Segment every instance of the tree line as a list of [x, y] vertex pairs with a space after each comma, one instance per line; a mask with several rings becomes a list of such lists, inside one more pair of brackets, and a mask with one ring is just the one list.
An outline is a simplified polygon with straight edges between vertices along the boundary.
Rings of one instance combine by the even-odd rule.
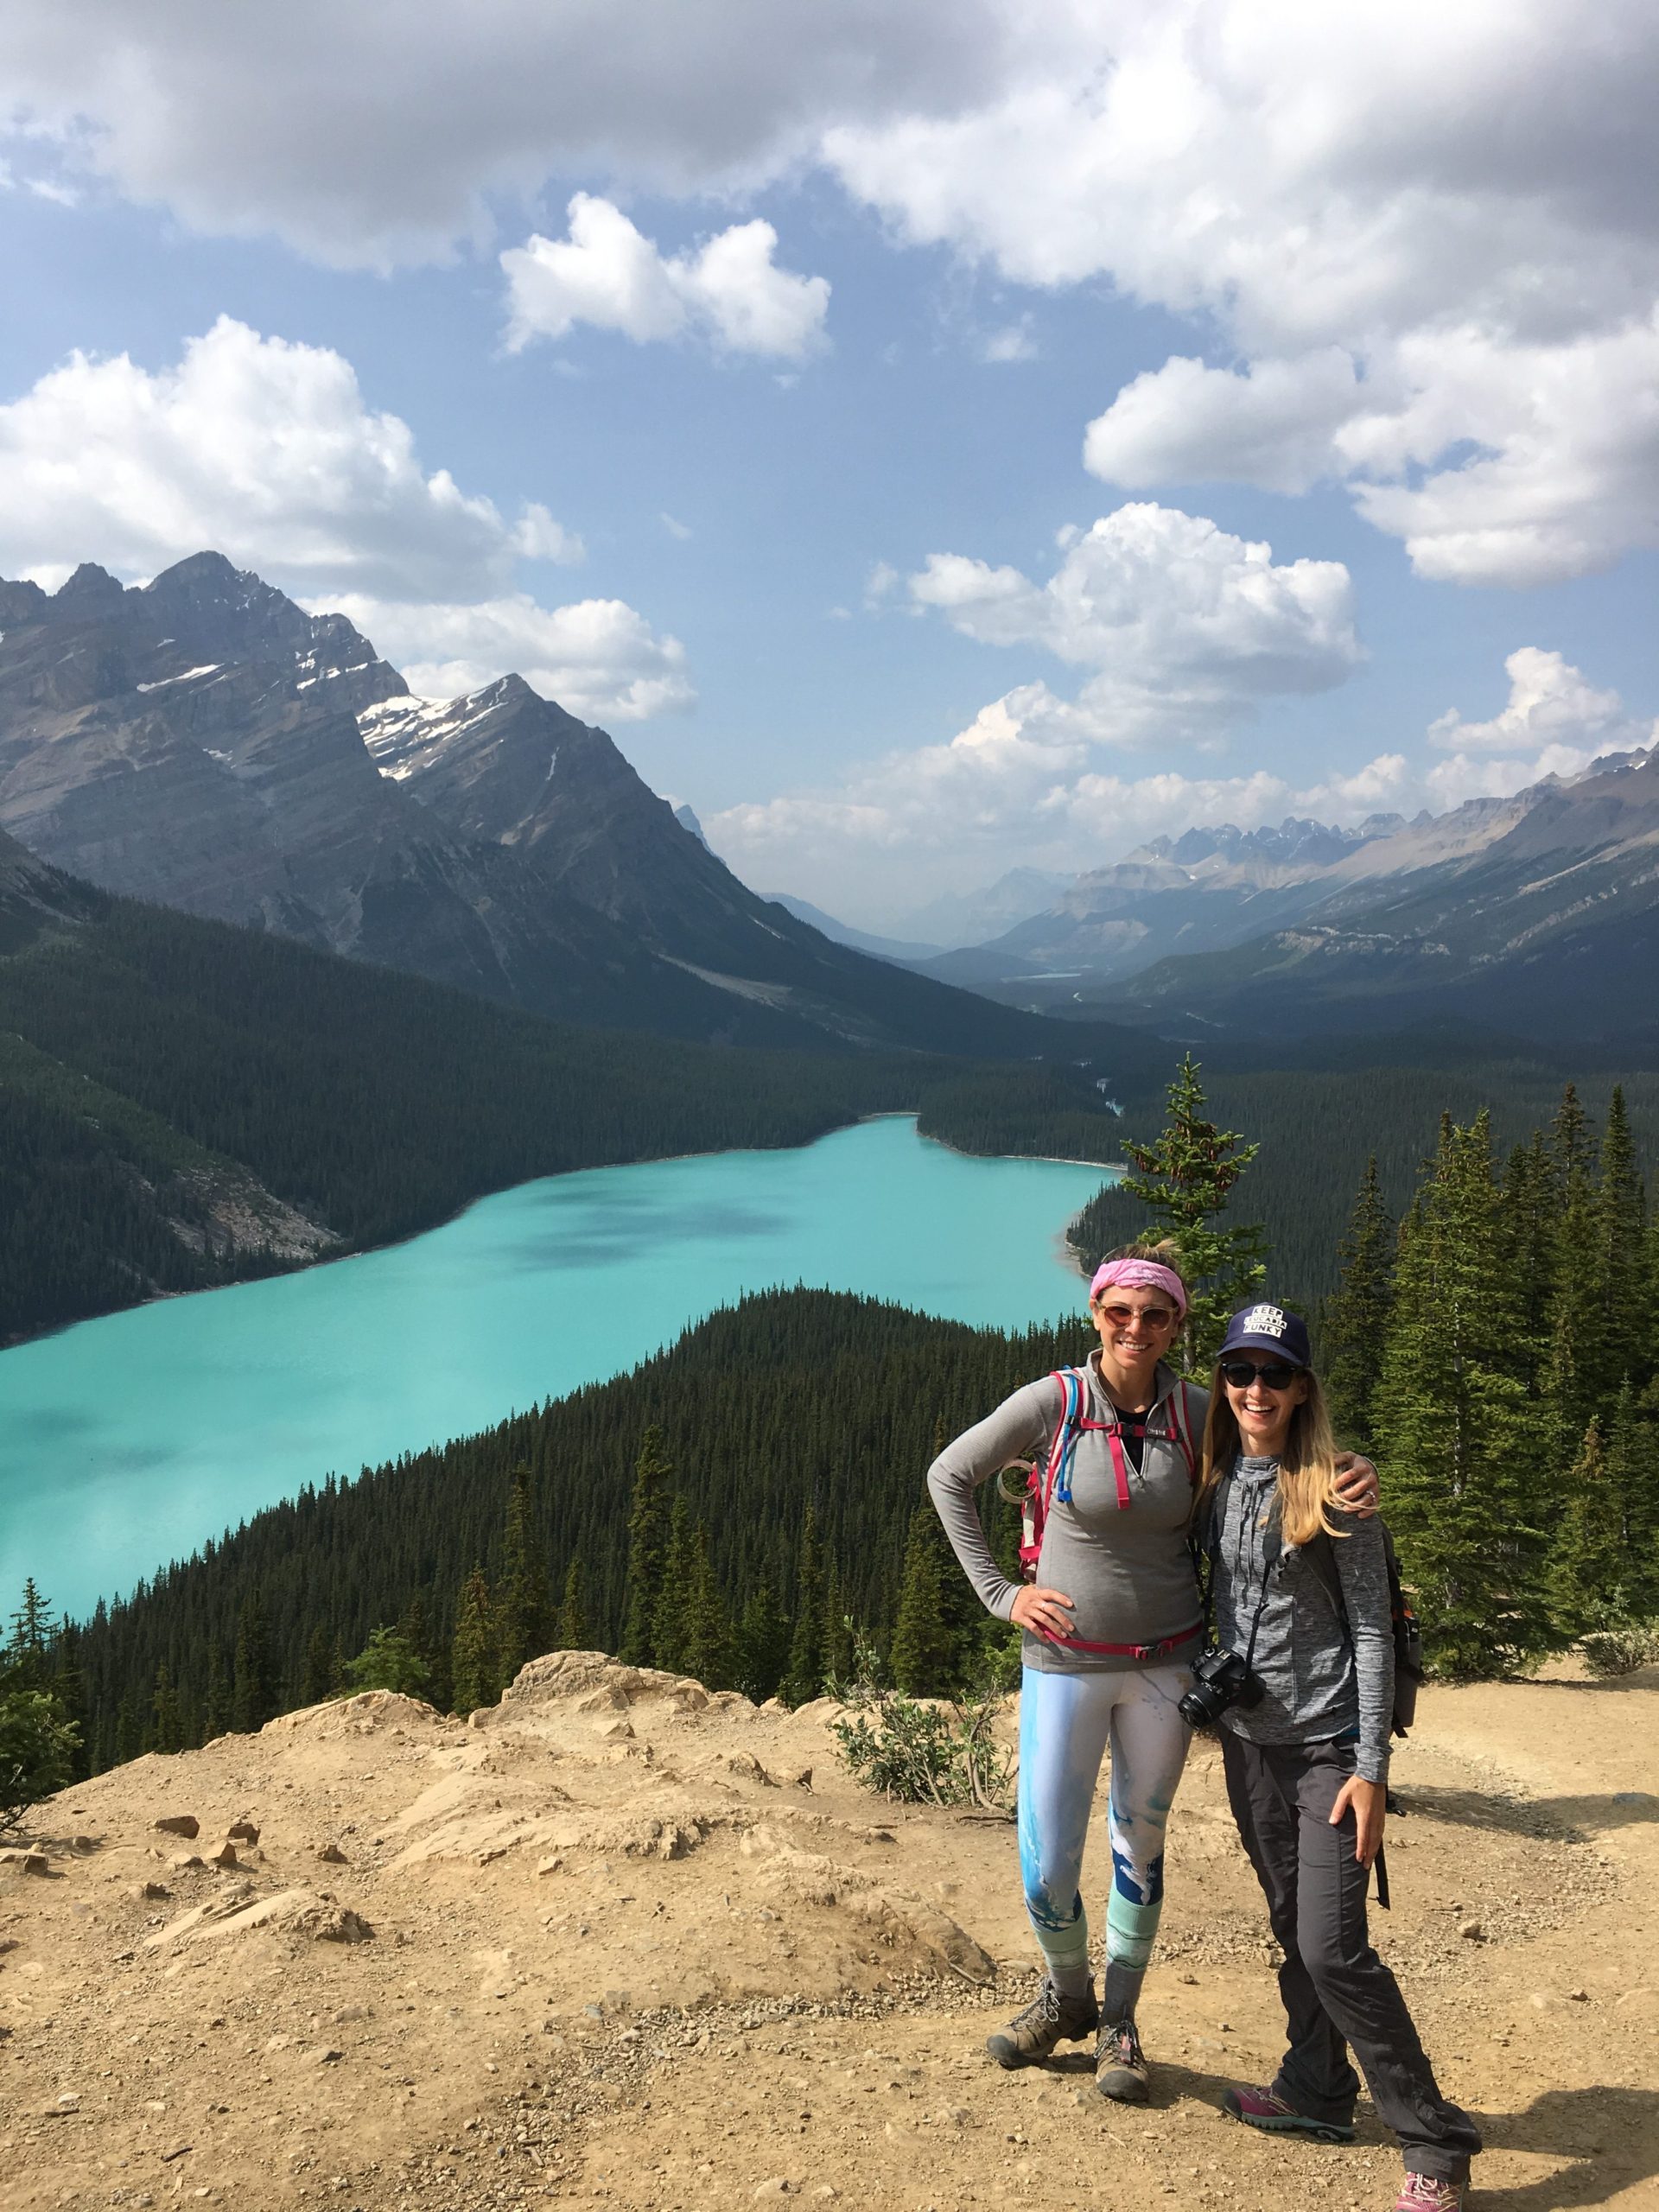
[[1461, 1126], [1446, 1116], [1416, 1192], [1396, 1222], [1369, 1166], [1341, 1249], [1342, 1273], [1319, 1328], [1336, 1416], [1347, 1440], [1371, 1452], [1382, 1472], [1384, 1503], [1437, 1666], [1446, 1674], [1471, 1677], [1515, 1673], [1551, 1649], [1590, 1637], [1592, 1655], [1639, 1650], [1659, 1608], [1659, 1224], [1651, 1224], [1622, 1090], [1615, 1087], [1599, 1133], [1570, 1084], [1550, 1127], [1499, 1156], [1486, 1113]]

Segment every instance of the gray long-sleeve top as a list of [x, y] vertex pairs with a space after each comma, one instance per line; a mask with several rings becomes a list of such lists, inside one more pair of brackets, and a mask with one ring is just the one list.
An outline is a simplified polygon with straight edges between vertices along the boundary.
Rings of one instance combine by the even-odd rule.
[[[1082, 1414], [1102, 1427], [1080, 1432], [1071, 1465], [1071, 1502], [1051, 1503], [1035, 1579], [1074, 1601], [1074, 1634], [1081, 1641], [1150, 1647], [1187, 1634], [1199, 1621], [1200, 1609], [1187, 1538], [1193, 1481], [1173, 1421], [1195, 1450], [1202, 1440], [1208, 1395], [1160, 1364], [1139, 1470], [1125, 1458], [1129, 1504], [1122, 1506], [1109, 1433], [1118, 1416], [1100, 1379], [1097, 1353], [1086, 1368]], [[1042, 1469], [1064, 1405], [1061, 1382], [1050, 1376], [1025, 1386], [947, 1446], [928, 1471], [928, 1488], [957, 1558], [988, 1610], [1007, 1620], [1021, 1585], [1009, 1580], [989, 1551], [976, 1507], [976, 1488], [1014, 1460], [1032, 1459]], [[1076, 1651], [1026, 1631], [1022, 1649], [1024, 1665], [1041, 1672], [1076, 1672], [1169, 1664], [1172, 1654], [1137, 1660], [1131, 1656]], [[1201, 1648], [1196, 1637], [1172, 1656], [1188, 1660]]]
[[1278, 1461], [1240, 1457], [1225, 1479], [1216, 1544], [1213, 1597], [1217, 1639], [1223, 1648], [1244, 1654], [1266, 1573], [1267, 1589], [1251, 1665], [1264, 1694], [1249, 1711], [1234, 1705], [1223, 1715], [1223, 1725], [1247, 1739], [1262, 1744], [1315, 1743], [1357, 1729], [1357, 1772], [1368, 1781], [1387, 1782], [1394, 1685], [1394, 1648], [1381, 1522], [1333, 1511], [1329, 1517], [1343, 1533], [1304, 1547], [1286, 1546], [1270, 1573], [1264, 1564], [1277, 1514]]

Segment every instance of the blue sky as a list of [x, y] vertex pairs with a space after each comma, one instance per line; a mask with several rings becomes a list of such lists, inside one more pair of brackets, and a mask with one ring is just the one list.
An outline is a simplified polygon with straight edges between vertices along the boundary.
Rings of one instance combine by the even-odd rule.
[[209, 543], [315, 605], [344, 605], [420, 689], [458, 690], [511, 667], [609, 729], [655, 787], [691, 803], [741, 874], [875, 927], [1016, 865], [1086, 868], [1188, 822], [1440, 807], [1653, 737], [1659, 498], [1659, 244], [1649, 113], [1659, 43], [1649, 11], [1614, 6], [1591, 54], [1560, 7], [1312, 7], [1188, 0], [1147, 8], [998, 5], [829, 6], [789, 48], [757, 0], [720, 0], [672, 22], [661, 0], [611, 8], [482, 0], [462, 52], [410, 0], [336, 22], [303, 0], [274, 52], [230, 12], [168, 0], [139, 29], [110, 0], [31, 1], [0, 34], [0, 242], [9, 312], [0, 339], [0, 570], [53, 579], [85, 557], [136, 578]]

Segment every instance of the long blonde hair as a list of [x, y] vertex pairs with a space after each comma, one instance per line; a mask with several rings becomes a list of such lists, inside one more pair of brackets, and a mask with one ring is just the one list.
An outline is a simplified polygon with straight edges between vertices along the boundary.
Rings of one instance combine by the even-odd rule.
[[[1277, 1485], [1284, 1541], [1298, 1547], [1310, 1542], [1321, 1530], [1334, 1538], [1350, 1532], [1334, 1524], [1330, 1513], [1340, 1504], [1335, 1484], [1336, 1442], [1320, 1382], [1312, 1369], [1302, 1370], [1307, 1386], [1306, 1397], [1293, 1411], [1289, 1432], [1281, 1456]], [[1212, 1378], [1203, 1442], [1200, 1480], [1194, 1503], [1194, 1524], [1198, 1524], [1216, 1487], [1241, 1450], [1241, 1436], [1217, 1363]]]

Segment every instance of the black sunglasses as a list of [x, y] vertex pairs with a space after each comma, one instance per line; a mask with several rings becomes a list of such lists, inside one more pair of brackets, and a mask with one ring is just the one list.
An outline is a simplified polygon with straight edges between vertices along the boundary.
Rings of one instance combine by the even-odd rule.
[[1259, 1382], [1271, 1391], [1279, 1392], [1287, 1389], [1302, 1370], [1290, 1363], [1278, 1362], [1259, 1364], [1248, 1359], [1230, 1358], [1219, 1362], [1220, 1371], [1225, 1382], [1235, 1389], [1247, 1389], [1252, 1382]]

